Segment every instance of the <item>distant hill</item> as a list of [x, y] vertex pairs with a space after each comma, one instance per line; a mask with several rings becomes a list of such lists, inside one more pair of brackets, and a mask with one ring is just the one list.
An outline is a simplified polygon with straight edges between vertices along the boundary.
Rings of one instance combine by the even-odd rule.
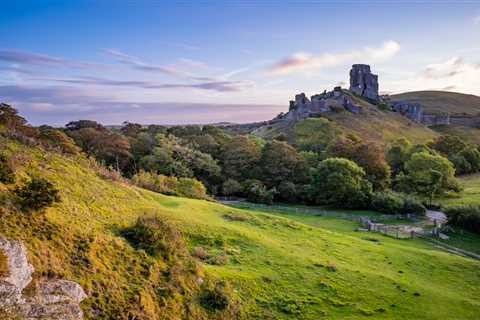
[[346, 111], [336, 112], [328, 112], [321, 115], [321, 118], [310, 118], [298, 121], [286, 121], [268, 124], [254, 130], [252, 133], [258, 136], [269, 139], [284, 135], [290, 143], [295, 144], [301, 143], [300, 140], [309, 139], [312, 144], [316, 138], [320, 140], [329, 135], [322, 133], [326, 130], [325, 126], [332, 124], [339, 129], [343, 134], [354, 133], [366, 141], [370, 141], [385, 145], [399, 137], [405, 137], [416, 143], [423, 143], [436, 137], [439, 134], [430, 129], [395, 112], [379, 109], [379, 108], [356, 96], [352, 95], [352, 99], [361, 107], [361, 111], [357, 114]]
[[412, 92], [408, 92], [390, 96], [396, 100], [407, 100], [413, 102], [417, 102], [421, 103], [425, 111], [431, 113], [442, 113], [475, 115], [480, 113], [480, 97], [474, 95], [451, 92], [443, 91], [416, 91]]

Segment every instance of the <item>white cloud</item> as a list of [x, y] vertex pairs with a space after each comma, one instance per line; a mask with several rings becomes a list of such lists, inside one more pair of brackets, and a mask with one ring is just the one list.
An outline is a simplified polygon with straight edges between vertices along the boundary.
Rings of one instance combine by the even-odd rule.
[[480, 95], [480, 88], [478, 85], [478, 79], [480, 79], [480, 63], [469, 62], [459, 56], [454, 56], [444, 61], [427, 65], [423, 69], [420, 73], [415, 73], [410, 76], [388, 83], [388, 89], [391, 89], [395, 92], [399, 92], [425, 90], [443, 90]]
[[366, 47], [341, 53], [323, 53], [314, 55], [306, 52], [298, 52], [276, 63], [268, 68], [267, 71], [271, 74], [277, 75], [322, 68], [331, 67], [343, 64], [355, 62], [362, 63], [367, 62], [369, 63], [387, 60], [395, 55], [400, 49], [400, 45], [396, 42], [391, 40], [385, 42], [379, 47]]

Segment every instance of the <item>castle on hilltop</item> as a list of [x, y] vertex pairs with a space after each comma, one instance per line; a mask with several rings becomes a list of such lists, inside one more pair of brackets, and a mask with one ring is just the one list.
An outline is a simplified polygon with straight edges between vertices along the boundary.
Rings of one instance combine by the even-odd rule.
[[336, 87], [331, 91], [313, 95], [309, 98], [303, 93], [297, 94], [294, 100], [290, 101], [289, 112], [280, 114], [272, 121], [295, 121], [306, 118], [317, 116], [323, 113], [334, 111], [346, 111], [357, 114], [362, 112], [362, 107], [354, 97], [359, 97], [374, 105], [382, 105], [382, 107], [398, 113], [412, 120], [428, 126], [456, 124], [466, 126], [480, 126], [480, 117], [476, 117], [460, 115], [441, 114], [425, 113], [421, 103], [404, 100], [394, 100], [388, 95], [379, 95], [379, 90], [378, 75], [372, 73], [369, 65], [363, 64], [353, 64], [350, 73], [350, 85], [349, 90]]

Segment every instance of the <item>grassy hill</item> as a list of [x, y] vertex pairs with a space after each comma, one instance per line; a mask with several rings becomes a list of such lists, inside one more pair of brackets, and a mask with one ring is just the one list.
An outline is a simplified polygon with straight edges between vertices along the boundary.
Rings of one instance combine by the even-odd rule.
[[[357, 222], [338, 218], [279, 214], [273, 211], [238, 209], [212, 202], [165, 196], [104, 178], [93, 164], [81, 156], [67, 157], [1, 140], [4, 151], [13, 156], [20, 178], [34, 172], [48, 178], [61, 190], [62, 202], [47, 210], [44, 215], [28, 215], [14, 210], [8, 187], [1, 184], [0, 234], [24, 241], [29, 251], [30, 259], [37, 271], [36, 276], [60, 277], [76, 281], [84, 287], [89, 297], [81, 304], [87, 319], [170, 319], [230, 319], [239, 317], [235, 304], [225, 313], [208, 313], [198, 303], [204, 289], [197, 278], [226, 280], [231, 284], [247, 319], [477, 319], [480, 306], [480, 262], [443, 252], [420, 240], [396, 240], [379, 235], [353, 232]], [[123, 237], [121, 230], [132, 225], [140, 215], [153, 212], [173, 223], [184, 235], [188, 251], [203, 251], [204, 258], [197, 268], [185, 257], [173, 262], [157, 257], [153, 257], [136, 248]]]
[[386, 144], [399, 137], [403, 136], [416, 143], [422, 143], [434, 138], [439, 134], [428, 128], [394, 112], [381, 110], [376, 106], [370, 104], [364, 100], [354, 96], [352, 96], [356, 103], [362, 106], [361, 113], [355, 114], [347, 111], [323, 113], [321, 118], [311, 118], [300, 121], [296, 123], [290, 122], [280, 122], [258, 128], [252, 133], [265, 138], [273, 138], [282, 134], [285, 135], [290, 142], [296, 144], [299, 137], [306, 136], [315, 136], [317, 132], [323, 131], [325, 123], [324, 119], [328, 120], [340, 129], [340, 133], [354, 133], [364, 140], [382, 144]]
[[424, 108], [426, 112], [435, 113], [468, 114], [473, 115], [480, 114], [480, 97], [474, 95], [442, 91], [415, 91], [392, 95], [392, 99], [407, 100], [414, 102], [420, 102]]

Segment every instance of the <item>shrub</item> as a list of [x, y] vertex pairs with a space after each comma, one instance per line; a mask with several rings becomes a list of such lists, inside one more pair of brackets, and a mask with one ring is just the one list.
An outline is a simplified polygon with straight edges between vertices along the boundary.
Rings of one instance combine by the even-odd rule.
[[21, 207], [26, 210], [40, 210], [50, 206], [56, 202], [60, 202], [59, 190], [55, 188], [53, 184], [46, 179], [38, 176], [33, 176], [30, 181], [25, 184], [24, 186], [18, 187], [14, 190], [15, 195], [18, 197]]
[[200, 304], [206, 309], [211, 311], [224, 310], [227, 308], [230, 302], [231, 298], [226, 287], [226, 283], [217, 283], [213, 289], [207, 289], [201, 294], [200, 299]]
[[8, 158], [4, 155], [0, 155], [0, 182], [7, 184], [10, 184], [15, 182], [15, 173], [13, 167], [13, 166]]
[[145, 215], [138, 218], [136, 222], [132, 227], [125, 229], [122, 233], [124, 237], [138, 249], [142, 249], [150, 255], [154, 256], [161, 257], [167, 261], [172, 262], [178, 256], [185, 254], [185, 246], [182, 235], [177, 229], [175, 225], [170, 222], [155, 215]]
[[180, 178], [175, 189], [177, 194], [178, 195], [184, 197], [198, 199], [209, 199], [209, 196], [207, 195], [207, 191], [204, 185], [199, 181], [195, 179], [191, 178]]
[[190, 178], [180, 178], [180, 179], [150, 172], [141, 171], [141, 172], [134, 175], [131, 180], [135, 185], [152, 191], [170, 195], [173, 195], [198, 199], [209, 199], [205, 186], [198, 180]]
[[450, 225], [457, 226], [479, 234], [480, 234], [480, 205], [460, 205], [462, 206], [450, 207], [446, 208], [445, 211], [448, 219], [447, 223]]
[[372, 194], [371, 205], [371, 209], [384, 213], [389, 214], [404, 214], [408, 213], [423, 214], [425, 213], [425, 208], [420, 201], [412, 197], [404, 195], [404, 194], [391, 191], [384, 191], [382, 192], [376, 192]]

